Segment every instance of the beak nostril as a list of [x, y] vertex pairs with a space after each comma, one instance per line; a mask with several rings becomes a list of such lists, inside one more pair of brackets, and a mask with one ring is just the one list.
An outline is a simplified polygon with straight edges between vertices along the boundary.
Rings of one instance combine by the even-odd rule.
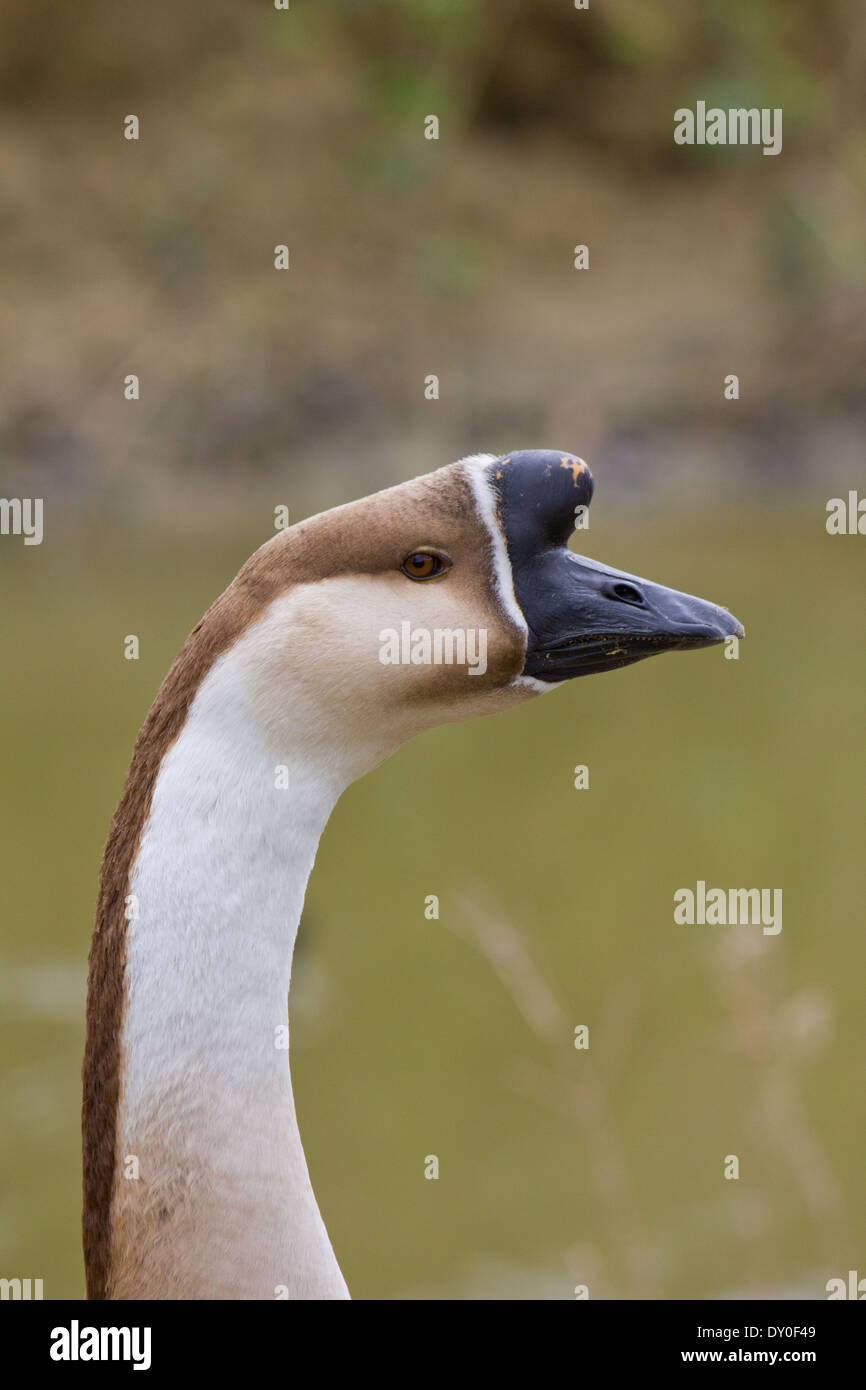
[[621, 581], [610, 586], [605, 586], [607, 596], [628, 603], [643, 606], [644, 600], [642, 593], [633, 585]]

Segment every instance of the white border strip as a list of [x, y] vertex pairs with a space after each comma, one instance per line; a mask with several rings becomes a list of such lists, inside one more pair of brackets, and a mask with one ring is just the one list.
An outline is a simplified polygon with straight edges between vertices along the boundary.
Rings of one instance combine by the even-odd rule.
[[[496, 462], [500, 456], [489, 454], [476, 454], [459, 460], [471, 485], [481, 518], [490, 534], [493, 550], [495, 587], [506, 611], [521, 631], [528, 635], [528, 626], [516, 598], [513, 579], [513, 573], [506, 545], [496, 518], [494, 481], [488, 475], [488, 466]], [[511, 684], [525, 686], [542, 693], [555, 689], [558, 683], [548, 683], [531, 676], [519, 675]]]

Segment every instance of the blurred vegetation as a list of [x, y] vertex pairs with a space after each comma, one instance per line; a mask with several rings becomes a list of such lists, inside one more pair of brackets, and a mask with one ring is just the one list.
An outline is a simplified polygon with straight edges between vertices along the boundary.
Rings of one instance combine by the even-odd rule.
[[[47, 0], [9, 0], [0, 68], [4, 134], [0, 155], [4, 375], [0, 381], [0, 443], [10, 492], [53, 488], [71, 521], [94, 508], [157, 515], [235, 507], [251, 488], [314, 479], [338, 496], [417, 472], [473, 449], [553, 443], [610, 460], [614, 485], [662, 487], [670, 458], [680, 493], [701, 469], [690, 462], [697, 430], [716, 462], [798, 455], [789, 486], [860, 448], [866, 339], [866, 130], [866, 14], [853, 5], [785, 0], [613, 0], [580, 12], [561, 0], [405, 0], [242, 6], [223, 0], [151, 8], [105, 0], [59, 10]], [[672, 112], [697, 100], [784, 109], [784, 151], [770, 159], [753, 147], [675, 147]], [[741, 377], [741, 401], [724, 402], [721, 382], [731, 370]], [[573, 271], [572, 246], [590, 245], [591, 270]], [[141, 141], [122, 139], [123, 115], [140, 115]], [[141, 401], [122, 399], [126, 373], [140, 374]], [[289, 244], [292, 270], [273, 270], [273, 246]], [[424, 400], [424, 378], [440, 375], [440, 401]], [[423, 139], [425, 115], [440, 117], [440, 140]]]

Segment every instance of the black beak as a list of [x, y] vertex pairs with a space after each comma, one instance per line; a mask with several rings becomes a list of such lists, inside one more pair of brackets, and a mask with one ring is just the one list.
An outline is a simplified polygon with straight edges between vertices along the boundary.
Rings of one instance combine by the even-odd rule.
[[524, 673], [546, 681], [558, 681], [621, 667], [662, 652], [711, 646], [730, 636], [744, 636], [742, 627], [730, 613], [707, 601], [610, 569], [564, 549], [547, 553], [523, 572], [520, 603], [531, 630]]
[[498, 516], [510, 557], [516, 597], [530, 631], [524, 674], [550, 682], [616, 669], [662, 652], [706, 647], [745, 634], [741, 624], [726, 610], [702, 599], [603, 566], [568, 550], [566, 542], [588, 508], [594, 488], [587, 465], [573, 455], [542, 451], [521, 451], [489, 465], [498, 497]]

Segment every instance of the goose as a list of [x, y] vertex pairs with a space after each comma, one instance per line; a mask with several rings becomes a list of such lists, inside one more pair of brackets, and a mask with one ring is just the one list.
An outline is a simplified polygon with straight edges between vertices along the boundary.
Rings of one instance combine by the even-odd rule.
[[[88, 1299], [342, 1299], [350, 1296], [317, 1205], [299, 1135], [288, 1061], [288, 1003], [292, 955], [304, 895], [321, 834], [341, 792], [415, 735], [438, 724], [504, 711], [579, 676], [613, 670], [662, 652], [707, 647], [744, 631], [722, 607], [599, 564], [567, 548], [576, 517], [592, 500], [593, 480], [585, 461], [568, 452], [525, 450], [502, 456], [479, 454], [288, 527], [258, 549], [193, 630], [172, 666], [142, 726], [106, 844], [90, 955], [83, 1085], [83, 1235]], [[471, 667], [458, 650], [415, 643], [415, 633], [486, 633], [486, 660]], [[409, 624], [413, 635], [408, 659], [385, 659], [385, 636]]]

